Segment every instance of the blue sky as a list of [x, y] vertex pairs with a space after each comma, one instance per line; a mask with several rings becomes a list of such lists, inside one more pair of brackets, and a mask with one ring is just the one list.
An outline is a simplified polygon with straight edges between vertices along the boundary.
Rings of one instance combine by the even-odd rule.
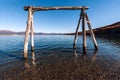
[[[112, 24], [112, 23], [120, 21], [120, 0], [0, 0], [0, 30], [4, 30], [21, 31], [25, 31], [26, 27], [27, 15], [27, 11], [24, 11], [23, 8], [25, 6], [31, 6], [29, 5], [36, 6], [87, 6], [90, 8], [86, 11], [92, 24], [93, 28], [101, 27], [105, 25]], [[79, 10], [73, 11], [69, 11], [65, 10], [57, 11], [53, 10], [55, 11], [45, 11], [35, 12], [34, 15], [34, 26], [35, 32], [44, 32], [48, 33], [53, 32], [60, 32], [64, 33], [65, 32], [75, 32], [76, 27], [78, 22], [80, 12]], [[78, 30], [81, 30], [81, 26], [80, 29]]]

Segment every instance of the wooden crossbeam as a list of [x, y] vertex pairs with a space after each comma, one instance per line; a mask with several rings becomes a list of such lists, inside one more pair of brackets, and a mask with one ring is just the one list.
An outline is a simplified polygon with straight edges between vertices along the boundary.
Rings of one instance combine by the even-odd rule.
[[54, 7], [45, 7], [37, 6], [39, 7], [29, 6], [24, 6], [24, 10], [28, 11], [30, 7], [31, 7], [33, 11], [38, 11], [51, 10], [82, 10], [83, 8], [84, 7], [85, 10], [90, 9], [86, 6], [64, 6]]

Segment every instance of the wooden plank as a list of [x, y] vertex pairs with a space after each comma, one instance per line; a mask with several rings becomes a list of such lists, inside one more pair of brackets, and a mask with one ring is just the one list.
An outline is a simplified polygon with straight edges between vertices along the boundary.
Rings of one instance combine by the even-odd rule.
[[88, 25], [89, 31], [90, 29], [90, 34], [94, 43], [94, 46], [96, 50], [98, 49], [97, 42], [95, 38], [95, 36], [93, 32], [91, 24], [88, 17], [86, 13], [85, 12], [85, 17]]
[[83, 7], [84, 7], [86, 11], [88, 8], [87, 6], [66, 6], [53, 7], [45, 7], [37, 6], [39, 7], [30, 6], [24, 6], [24, 10], [28, 11], [29, 8], [32, 7], [33, 12], [34, 11], [38, 11], [49, 10], [82, 10]]

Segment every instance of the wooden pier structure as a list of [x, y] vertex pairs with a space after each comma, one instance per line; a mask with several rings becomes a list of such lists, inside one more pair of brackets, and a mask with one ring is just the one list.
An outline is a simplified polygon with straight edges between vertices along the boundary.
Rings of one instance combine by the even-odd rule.
[[[86, 6], [69, 6], [55, 7], [40, 7], [28, 6], [24, 6], [24, 10], [28, 11], [28, 18], [26, 30], [25, 34], [24, 45], [24, 56], [23, 54], [24, 58], [27, 58], [28, 54], [28, 42], [29, 34], [32, 36], [30, 38], [31, 42], [31, 49], [33, 53], [34, 49], [34, 33], [33, 20], [33, 16], [34, 12], [38, 11], [53, 10], [79, 10], [81, 11], [80, 16], [76, 30], [75, 35], [73, 46], [73, 48], [76, 48], [77, 37], [78, 35], [78, 31], [80, 24], [81, 20], [82, 22], [82, 26], [83, 40], [83, 50], [87, 49], [86, 48], [86, 37], [85, 22], [86, 22], [88, 26], [90, 33], [91, 36], [94, 43], [95, 50], [96, 49], [98, 49], [97, 44], [94, 33], [93, 33], [91, 24], [88, 17], [86, 12], [85, 11], [89, 8]], [[35, 55], [33, 54], [32, 54], [33, 56]]]

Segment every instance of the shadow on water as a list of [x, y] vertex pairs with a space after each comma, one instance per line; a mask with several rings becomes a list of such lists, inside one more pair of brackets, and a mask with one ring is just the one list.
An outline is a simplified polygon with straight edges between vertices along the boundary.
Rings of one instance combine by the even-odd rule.
[[114, 45], [118, 45], [119, 47], [120, 43], [120, 38], [118, 37], [107, 37], [101, 36], [97, 36], [97, 39], [101, 42], [102, 41], [107, 42], [114, 43]]
[[[76, 49], [73, 49], [73, 55], [72, 56], [69, 56], [67, 57], [68, 56], [64, 57], [64, 56], [55, 56], [56, 58], [54, 58], [54, 62], [53, 63], [57, 63], [58, 62], [58, 65], [59, 63], [68, 61], [68, 62], [72, 62], [70, 61], [71, 60], [71, 57], [73, 58], [73, 62], [77, 63], [77, 60], [81, 59], [80, 60], [82, 60], [84, 61], [87, 60], [87, 50], [84, 51], [83, 49], [82, 55], [79, 55], [79, 53], [78, 54], [76, 53]], [[24, 66], [25, 68], [29, 69], [29, 68], [32, 68], [32, 66], [36, 66], [36, 58], [35, 58], [35, 53], [34, 52], [31, 52], [32, 55], [32, 58], [31, 59], [28, 59], [28, 58], [24, 59]], [[95, 50], [93, 51], [93, 54], [90, 60], [94, 62], [97, 59], [98, 50]], [[44, 65], [44, 63], [46, 64], [46, 62], [43, 61], [44, 59], [42, 60], [43, 61], [43, 65]], [[51, 60], [51, 58], [48, 58], [48, 61]], [[48, 62], [48, 64], [52, 64]], [[53, 56], [51, 56], [53, 58]], [[58, 60], [58, 59], [60, 59]], [[39, 60], [39, 59], [38, 59]], [[46, 59], [45, 59], [46, 60]], [[39, 62], [39, 61], [38, 61]], [[64, 65], [63, 66], [64, 66]]]
[[[63, 57], [62, 55], [59, 59], [59, 56], [56, 56], [58, 60], [55, 59], [55, 62], [51, 63], [47, 62], [49, 63], [44, 62], [41, 64], [36, 64], [35, 57], [36, 56], [32, 56], [32, 59], [31, 60], [25, 59], [24, 62], [24, 66], [25, 70], [24, 68], [23, 73], [28, 73], [24, 75], [23, 78], [30, 79], [44, 79], [42, 80], [49, 79], [49, 80], [56, 79], [61, 80], [61, 79], [65, 80], [63, 79], [72, 79], [76, 78], [77, 79], [81, 77], [83, 72], [84, 71], [85, 71], [85, 75], [89, 74], [89, 72], [86, 73], [86, 69], [88, 69], [86, 65], [89, 65], [87, 61], [87, 63], [85, 62], [87, 58], [87, 51], [84, 52], [84, 50], [82, 55], [78, 55], [76, 52], [76, 49], [73, 49], [73, 54], [70, 54], [73, 56], [69, 56]], [[94, 62], [96, 60], [97, 50], [95, 50], [94, 52], [93, 50], [93, 55], [91, 59]], [[29, 75], [31, 76], [26, 78], [27, 75]], [[31, 53], [34, 54], [34, 52]], [[48, 59], [51, 60], [51, 59], [52, 58]], [[51, 57], [53, 58], [52, 55]], [[78, 77], [75, 77], [76, 76]]]
[[[87, 49], [83, 50], [82, 55], [79, 56], [76, 52], [76, 49], [73, 49], [73, 57], [75, 62], [77, 62], [77, 58], [79, 58], [83, 60], [83, 61], [87, 59]], [[93, 52], [93, 54], [91, 60], [94, 61], [97, 59], [98, 50], [95, 49]]]
[[[46, 60], [47, 59], [48, 61], [52, 61], [50, 60], [53, 59], [52, 60], [56, 65], [57, 61], [59, 65], [63, 64], [65, 62], [71, 62], [70, 59], [75, 58], [73, 59], [75, 63], [76, 62], [77, 62], [78, 57], [79, 58], [85, 60], [86, 60], [87, 56], [87, 51], [83, 51], [83, 54], [82, 55], [78, 55], [76, 52], [76, 49], [73, 49], [73, 55], [71, 54], [73, 56], [67, 56], [63, 57], [65, 56], [60, 56], [56, 55], [55, 57], [55, 55], [49, 56], [52, 58], [48, 58], [45, 59], [44, 57], [42, 61], [43, 65], [41, 66], [46, 65]], [[31, 56], [32, 54], [31, 59], [23, 59], [23, 57], [21, 57], [14, 55], [2, 52], [1, 50], [0, 53], [1, 53], [10, 57], [12, 57], [16, 59], [21, 61], [21, 59], [24, 63], [23, 64], [25, 69], [31, 69], [35, 67], [36, 66], [36, 62], [35, 53], [33, 52], [31, 52]], [[97, 51], [95, 49], [94, 54], [94, 56], [92, 58], [94, 61], [96, 58]], [[38, 60], [37, 58], [38, 62], [40, 62], [39, 59]], [[52, 64], [50, 63], [48, 62], [48, 64]]]
[[[111, 66], [114, 64], [104, 61], [105, 60], [101, 60], [97, 56], [98, 52], [97, 50], [91, 51], [89, 56], [89, 50], [83, 51], [82, 54], [78, 53], [77, 53], [76, 49], [73, 49], [73, 51], [70, 56], [62, 56], [54, 55], [47, 57], [49, 58], [44, 58], [41, 60], [45, 60], [41, 63], [40, 64], [41, 59], [40, 58], [36, 60], [34, 52], [31, 52], [32, 56], [32, 58], [30, 59], [24, 59], [22, 67], [22, 69], [18, 69], [18, 66], [15, 70], [15, 68], [10, 76], [11, 79], [24, 80], [24, 79], [27, 80], [54, 80], [52, 79], [59, 80], [107, 80], [111, 79], [111, 76], [113, 76], [112, 79], [114, 80], [118, 80], [119, 78], [119, 70], [118, 72], [119, 65], [118, 67], [114, 66]], [[51, 62], [47, 62], [45, 61], [46, 59]], [[16, 69], [16, 72], [17, 74], [14, 73], [14, 72]], [[11, 74], [11, 72], [10, 72], [6, 74]], [[53, 62], [50, 61], [52, 60]], [[99, 59], [100, 60], [100, 61], [99, 63]], [[115, 71], [114, 73], [112, 72]], [[16, 75], [18, 76], [13, 76]], [[69, 52], [68, 54], [70, 54]], [[105, 59], [106, 61], [106, 58]]]
[[27, 68], [31, 68], [30, 64], [31, 63], [32, 63], [32, 66], [35, 66], [36, 64], [35, 54], [34, 51], [31, 52], [32, 56], [32, 60], [31, 58], [30, 63], [29, 62], [28, 58], [24, 59], [24, 67]]

